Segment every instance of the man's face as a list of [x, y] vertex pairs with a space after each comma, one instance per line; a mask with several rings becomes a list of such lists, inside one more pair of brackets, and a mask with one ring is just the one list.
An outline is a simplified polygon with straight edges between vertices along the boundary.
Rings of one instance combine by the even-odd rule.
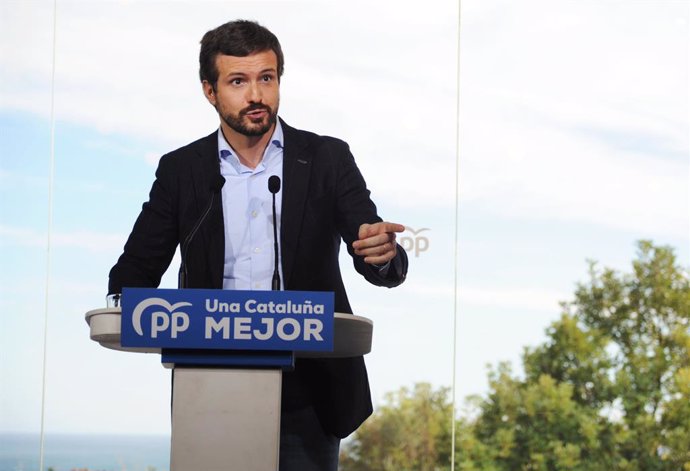
[[219, 54], [216, 58], [216, 66], [219, 73], [215, 91], [209, 82], [203, 81], [204, 93], [209, 101], [217, 110], [221, 118], [229, 128], [238, 133], [247, 136], [262, 136], [272, 128], [276, 120], [279, 104], [279, 84], [277, 72], [277, 58], [273, 51], [269, 50], [252, 54], [245, 57], [238, 57]]

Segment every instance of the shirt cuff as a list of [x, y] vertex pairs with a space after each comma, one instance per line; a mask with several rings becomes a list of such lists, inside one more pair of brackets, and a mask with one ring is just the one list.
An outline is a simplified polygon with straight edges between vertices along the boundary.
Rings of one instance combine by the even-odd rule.
[[388, 273], [391, 263], [390, 259], [389, 261], [382, 265], [372, 264], [372, 266], [378, 270], [378, 274], [383, 277], [386, 277]]

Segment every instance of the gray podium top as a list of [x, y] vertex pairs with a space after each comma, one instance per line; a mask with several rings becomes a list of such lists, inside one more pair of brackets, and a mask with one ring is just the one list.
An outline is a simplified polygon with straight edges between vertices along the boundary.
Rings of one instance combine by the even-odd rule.
[[[371, 351], [371, 347], [373, 328], [373, 322], [367, 318], [350, 314], [334, 313], [334, 348], [332, 352], [295, 352], [296, 356], [301, 358], [318, 357], [342, 358], [365, 355]], [[85, 317], [90, 329], [90, 338], [106, 348], [123, 351], [145, 353], [162, 353], [160, 348], [123, 347], [120, 343], [121, 327], [121, 307], [116, 308], [105, 308], [92, 310], [86, 313]]]

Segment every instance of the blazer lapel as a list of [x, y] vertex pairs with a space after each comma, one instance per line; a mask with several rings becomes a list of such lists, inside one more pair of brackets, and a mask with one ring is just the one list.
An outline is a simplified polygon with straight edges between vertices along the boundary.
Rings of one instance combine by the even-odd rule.
[[301, 229], [305, 204], [308, 191], [313, 156], [308, 147], [308, 143], [300, 133], [281, 120], [284, 136], [283, 163], [283, 189], [281, 215], [281, 260], [285, 287], [288, 288], [295, 262], [295, 254]]
[[[200, 227], [198, 236], [202, 239], [205, 248], [207, 272], [210, 277], [203, 285], [215, 289], [221, 289], [223, 283], [225, 240], [221, 190], [215, 193], [211, 210], [204, 224]], [[210, 135], [198, 141], [196, 149], [200, 162], [199, 166], [193, 166], [194, 178], [193, 178], [195, 189], [198, 215], [203, 214], [209, 204], [212, 189], [218, 185], [218, 179], [221, 178], [216, 130]], [[191, 221], [192, 225], [197, 221]]]

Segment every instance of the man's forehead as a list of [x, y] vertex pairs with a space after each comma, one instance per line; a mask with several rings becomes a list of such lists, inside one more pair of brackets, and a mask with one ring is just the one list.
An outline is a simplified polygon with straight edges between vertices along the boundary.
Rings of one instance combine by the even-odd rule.
[[265, 71], [270, 70], [277, 71], [277, 55], [271, 50], [255, 52], [246, 56], [235, 56], [219, 53], [216, 57], [215, 61], [220, 73], [243, 73]]

